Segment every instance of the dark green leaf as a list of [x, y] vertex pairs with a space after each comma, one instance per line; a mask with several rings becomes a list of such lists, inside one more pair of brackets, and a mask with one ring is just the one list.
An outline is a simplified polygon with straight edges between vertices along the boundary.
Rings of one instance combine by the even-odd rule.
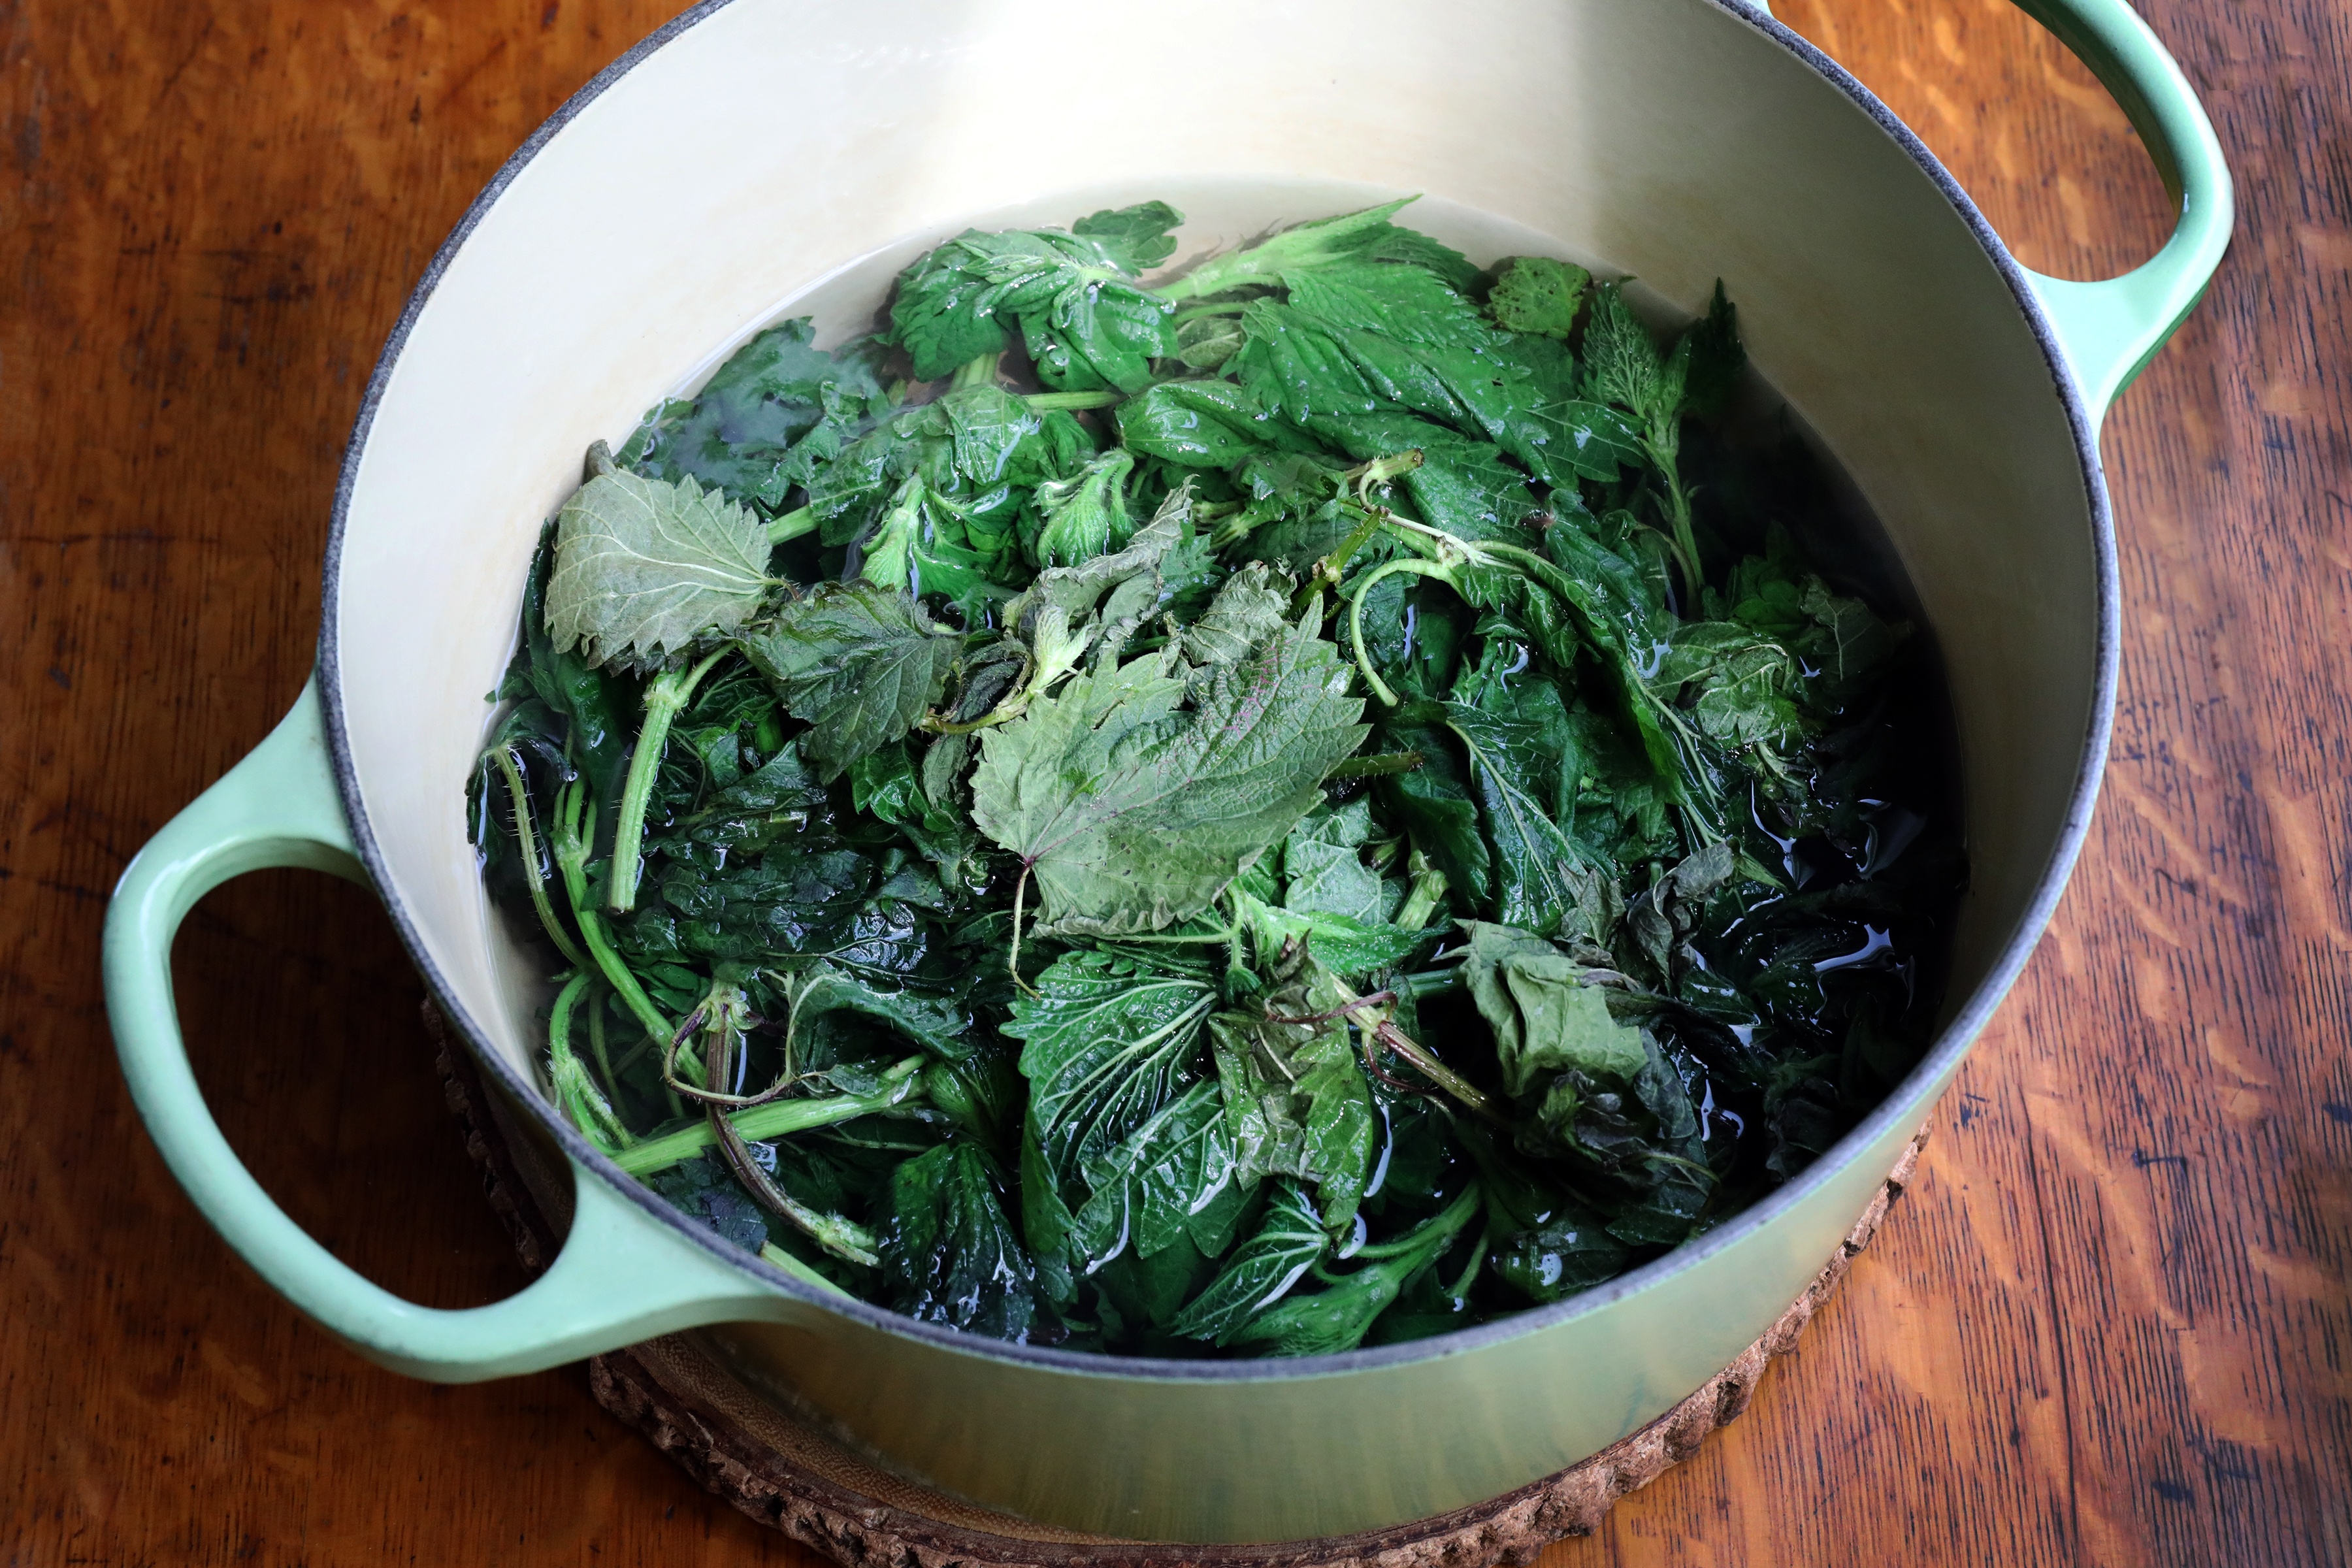
[[987, 234], [971, 230], [927, 253], [901, 276], [892, 310], [892, 333], [912, 353], [916, 375], [935, 380], [983, 355], [1002, 353], [1010, 346], [1007, 327], [1019, 331], [1045, 384], [1062, 390], [1139, 389], [1150, 380], [1150, 360], [1175, 353], [1171, 306], [1130, 281], [1141, 252], [1157, 243], [1142, 232], [1143, 208], [1097, 216], [1107, 226], [1080, 235], [1052, 229]]
[[1019, 1069], [1033, 1086], [1028, 1121], [1047, 1171], [1058, 1184], [1068, 1186], [1172, 1100], [1190, 1079], [1199, 1055], [1200, 1032], [1216, 1002], [1213, 988], [1201, 980], [1143, 970], [1132, 963], [1097, 952], [1078, 952], [1064, 954], [1036, 978], [1034, 994], [1018, 998], [1002, 1032], [1023, 1044]]
[[1072, 479], [1048, 481], [1037, 487], [1034, 499], [1042, 524], [1027, 550], [1032, 563], [1039, 567], [1071, 566], [1124, 547], [1135, 530], [1126, 500], [1127, 481], [1134, 468], [1134, 456], [1121, 448], [1089, 461], [1085, 469]]
[[1114, 1147], [1086, 1163], [1085, 1178], [1091, 1194], [1076, 1212], [1073, 1237], [1090, 1270], [1131, 1247], [1139, 1258], [1153, 1258], [1181, 1239], [1189, 1239], [1205, 1256], [1217, 1256], [1228, 1247], [1246, 1196], [1214, 1084], [1194, 1083]]
[[1738, 335], [1736, 308], [1729, 304], [1721, 280], [1717, 279], [1706, 315], [1690, 328], [1685, 337], [1688, 346], [1683, 410], [1706, 417], [1720, 413], [1728, 403], [1746, 364], [1746, 353]]
[[866, 353], [853, 346], [833, 354], [814, 348], [811, 319], [802, 316], [757, 334], [726, 362], [693, 399], [669, 402], [653, 411], [616, 457], [617, 462], [651, 479], [677, 481], [690, 477], [772, 514], [781, 510], [792, 487], [808, 485], [820, 467], [835, 458], [866, 419], [886, 410], [888, 402]]
[[1532, 791], [1559, 777], [1559, 758], [1542, 753], [1542, 733], [1533, 725], [1456, 702], [1444, 704], [1447, 725], [1465, 746], [1482, 817], [1494, 850], [1496, 917], [1501, 925], [1522, 927], [1540, 936], [1571, 936], [1599, 942], [1605, 937], [1610, 897], [1602, 886], [1606, 874], [1592, 863], [1591, 854], [1556, 823]]
[[1165, 202], [1150, 201], [1119, 208], [1098, 211], [1072, 224], [1073, 234], [1092, 240], [1126, 270], [1134, 274], [1162, 264], [1174, 252], [1176, 242], [1171, 231], [1183, 224], [1183, 215]]
[[1558, 1301], [1622, 1274], [1630, 1260], [1626, 1246], [1611, 1234], [1599, 1217], [1579, 1207], [1573, 1214], [1558, 1217], [1536, 1229], [1517, 1232], [1496, 1245], [1490, 1265], [1497, 1276], [1539, 1304]]
[[1308, 960], [1297, 978], [1268, 994], [1254, 1011], [1221, 1013], [1209, 1026], [1231, 1145], [1244, 1180], [1282, 1173], [1315, 1183], [1326, 1226], [1339, 1231], [1353, 1219], [1370, 1171], [1374, 1142], [1374, 1119], [1369, 1086], [1355, 1054], [1345, 1018], [1330, 1016], [1345, 1000], [1328, 966]]
[[1162, 382], [1118, 406], [1116, 416], [1121, 439], [1129, 450], [1186, 467], [1227, 468], [1262, 452], [1312, 447], [1276, 418], [1250, 392], [1229, 381]]
[[801, 738], [801, 748], [826, 781], [839, 776], [852, 762], [906, 734], [940, 699], [961, 650], [961, 637], [933, 624], [919, 604], [903, 592], [866, 583], [823, 584], [806, 596], [788, 604], [772, 625], [743, 638], [744, 653], [772, 682], [788, 710], [812, 726]]
[[1016, 1342], [1028, 1339], [1037, 1317], [1034, 1270], [1016, 1234], [1004, 1216], [1002, 1179], [984, 1152], [966, 1142], [941, 1145], [900, 1165], [890, 1182], [890, 1222], [882, 1243], [882, 1271], [892, 1308], [908, 1316]]
[[1222, 1346], [1251, 1317], [1284, 1297], [1329, 1248], [1329, 1238], [1318, 1214], [1297, 1184], [1288, 1181], [1277, 1181], [1255, 1231], [1237, 1247], [1213, 1279], [1186, 1307], [1169, 1327], [1177, 1335], [1213, 1341]]

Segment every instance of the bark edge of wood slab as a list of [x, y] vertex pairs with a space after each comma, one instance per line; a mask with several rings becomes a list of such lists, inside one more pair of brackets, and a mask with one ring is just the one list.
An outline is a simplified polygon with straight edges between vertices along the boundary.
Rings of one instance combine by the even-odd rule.
[[[1870, 1205], [1813, 1280], [1769, 1331], [1706, 1384], [1639, 1431], [1559, 1474], [1482, 1503], [1409, 1524], [1347, 1535], [1267, 1544], [1197, 1544], [1126, 1541], [1044, 1527], [937, 1492], [881, 1468], [744, 1384], [708, 1346], [706, 1331], [674, 1334], [588, 1360], [588, 1384], [600, 1405], [652, 1443], [701, 1485], [747, 1515], [852, 1568], [1075, 1568], [1078, 1564], [1181, 1564], [1210, 1568], [1476, 1568], [1530, 1563], [1552, 1542], [1593, 1533], [1614, 1503], [1696, 1452], [1707, 1435], [1740, 1415], [1772, 1359], [1790, 1349], [1908, 1184], [1933, 1122], [1920, 1127]], [[555, 1253], [558, 1232], [543, 1204], [560, 1192], [561, 1173], [532, 1157], [428, 999], [423, 1010], [449, 1107], [461, 1122], [488, 1203], [510, 1228], [522, 1266], [535, 1275]]]

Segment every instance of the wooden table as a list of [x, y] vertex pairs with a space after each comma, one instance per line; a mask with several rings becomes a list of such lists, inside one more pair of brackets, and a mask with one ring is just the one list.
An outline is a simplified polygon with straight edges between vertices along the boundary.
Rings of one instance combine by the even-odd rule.
[[[246, 1272], [197, 1218], [138, 1129], [115, 1068], [95, 974], [106, 890], [143, 838], [266, 732], [310, 663], [320, 557], [339, 458], [368, 371], [419, 269], [486, 178], [544, 114], [673, 8], [663, 0], [21, 0], [0, 16], [0, 616], [16, 628], [0, 727], [0, 1539], [22, 1564], [797, 1562], [807, 1554], [710, 1500], [593, 1404], [576, 1369], [473, 1389], [434, 1388], [376, 1371], [331, 1344]], [[2126, 598], [2121, 717], [2097, 828], [2051, 935], [1949, 1100], [1921, 1183], [1744, 1420], [1549, 1564], [2352, 1563], [2352, 489], [2342, 388], [2352, 353], [2352, 73], [2345, 12], [2320, 0], [2149, 0], [2151, 20], [2205, 93], [2242, 184], [2238, 242], [2204, 307], [2107, 424]], [[179, 994], [203, 1079], [233, 1141], [294, 1215], [376, 1279], [436, 1305], [494, 1300], [520, 1277], [443, 1108], [415, 1017], [421, 988], [363, 893], [284, 872], [235, 883], [199, 908], [179, 946]], [[1780, 0], [1786, 19], [1854, 68], [1945, 157], [2027, 263], [2068, 277], [2111, 275], [2152, 252], [2167, 226], [2162, 194], [2119, 113], [2086, 74], [2002, 0]]]

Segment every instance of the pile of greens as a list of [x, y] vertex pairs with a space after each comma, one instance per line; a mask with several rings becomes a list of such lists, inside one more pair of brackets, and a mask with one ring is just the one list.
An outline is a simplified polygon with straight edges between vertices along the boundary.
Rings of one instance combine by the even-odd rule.
[[1943, 784], [1932, 666], [1903, 629], [1823, 579], [1790, 541], [1826, 512], [1779, 446], [1743, 453], [1717, 428], [1745, 362], [1727, 302], [1662, 345], [1612, 284], [1540, 257], [1481, 268], [1379, 208], [1288, 229], [1154, 284], [1181, 215], [1155, 202], [1035, 232], [962, 234], [904, 271], [882, 332], [824, 352], [803, 319], [757, 335], [692, 399], [666, 403], [562, 505], [529, 577], [518, 648], [468, 800], [486, 879], [561, 962], [546, 1030], [550, 1090], [577, 1128], [686, 1213], [797, 1276], [925, 1320], [1010, 1340], [1160, 1355], [1322, 1353], [1433, 1334], [1576, 1293], [1705, 1231], [1803, 1167], [1907, 1071], [1924, 1041], [1960, 859]]

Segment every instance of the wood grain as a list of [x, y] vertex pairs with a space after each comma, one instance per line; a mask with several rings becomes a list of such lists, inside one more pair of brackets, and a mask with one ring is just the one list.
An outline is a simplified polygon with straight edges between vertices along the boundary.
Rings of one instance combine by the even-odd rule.
[[[645, 1], [16, 0], [0, 22], [0, 617], [18, 629], [0, 701], [0, 1532], [15, 1563], [809, 1563], [702, 1492], [596, 1408], [576, 1370], [475, 1389], [433, 1389], [374, 1371], [328, 1342], [243, 1270], [195, 1216], [137, 1130], [113, 1066], [95, 977], [105, 891], [137, 845], [268, 731], [310, 661], [320, 554], [338, 458], [369, 366], [423, 263], [496, 164], [566, 95], [674, 7]], [[2149, 18], [2208, 98], [2241, 184], [2240, 237], [2203, 310], [2112, 416], [2106, 433], [2126, 593], [2122, 718], [2098, 827], [2051, 936], [1956, 1090], [1909, 1201], [1740, 1422], [1548, 1564], [1880, 1563], [2315, 1564], [2352, 1563], [2352, 892], [2351, 491], [2344, 380], [2352, 342], [2352, 22], [2327, 0], [2147, 0]], [[361, 892], [283, 873], [225, 889], [191, 920], [175, 968], [199, 1071], [233, 1140], [282, 1203], [373, 1278], [442, 1305], [493, 1300], [519, 1278], [438, 1098], [404, 961]], [[2005, 0], [1780, 0], [1783, 16], [1856, 70], [1945, 157], [2028, 263], [2071, 277], [2117, 272], [2160, 243], [2163, 197], [2114, 106]]]

